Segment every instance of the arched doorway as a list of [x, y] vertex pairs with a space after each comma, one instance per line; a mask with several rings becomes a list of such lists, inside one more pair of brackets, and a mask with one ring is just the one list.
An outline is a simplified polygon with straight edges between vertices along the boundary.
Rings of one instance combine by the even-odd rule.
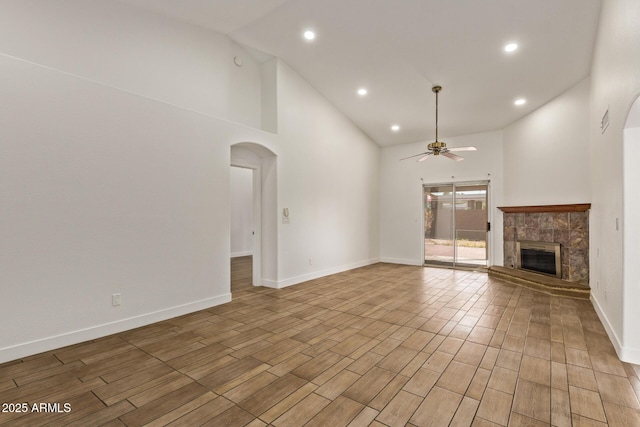
[[640, 115], [640, 96], [638, 96], [630, 108], [623, 131], [623, 242], [623, 294], [624, 308], [623, 339], [624, 347], [636, 354], [629, 355], [635, 361], [640, 360], [640, 332], [637, 327], [640, 323], [640, 311], [638, 307], [640, 303], [640, 264], [638, 260], [640, 256], [640, 166]]
[[252, 286], [273, 286], [277, 281], [277, 235], [276, 222], [277, 202], [276, 198], [277, 172], [277, 159], [275, 153], [260, 144], [248, 142], [243, 142], [231, 145], [230, 167], [238, 167], [251, 170], [253, 175], [252, 190], [253, 245], [252, 250]]

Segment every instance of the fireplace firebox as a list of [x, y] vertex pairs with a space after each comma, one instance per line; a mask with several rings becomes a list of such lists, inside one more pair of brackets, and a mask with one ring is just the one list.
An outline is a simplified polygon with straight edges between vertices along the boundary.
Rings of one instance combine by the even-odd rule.
[[516, 242], [516, 254], [517, 268], [554, 276], [558, 278], [562, 278], [561, 264], [561, 247], [560, 243], [555, 243], [521, 240]]

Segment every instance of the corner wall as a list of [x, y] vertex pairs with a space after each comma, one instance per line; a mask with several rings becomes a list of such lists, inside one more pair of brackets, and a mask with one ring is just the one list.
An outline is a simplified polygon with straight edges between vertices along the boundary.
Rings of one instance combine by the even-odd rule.
[[[279, 61], [277, 85], [278, 113], [278, 134], [281, 151], [278, 169], [278, 283], [274, 286], [283, 287], [326, 275], [373, 263], [379, 260], [378, 214], [379, 206], [379, 147], [372, 141], [284, 62]], [[288, 223], [283, 222], [282, 211], [285, 207], [289, 209]]]

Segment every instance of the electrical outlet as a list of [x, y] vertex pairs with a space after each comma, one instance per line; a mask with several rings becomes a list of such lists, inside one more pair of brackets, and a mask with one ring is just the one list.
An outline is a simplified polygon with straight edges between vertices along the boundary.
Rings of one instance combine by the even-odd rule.
[[604, 294], [604, 299], [606, 303], [607, 300], [607, 292], [605, 289]]
[[112, 306], [119, 306], [121, 303], [121, 295], [120, 293], [116, 293], [112, 295]]
[[312, 258], [309, 258], [309, 265], [313, 265], [313, 261]]

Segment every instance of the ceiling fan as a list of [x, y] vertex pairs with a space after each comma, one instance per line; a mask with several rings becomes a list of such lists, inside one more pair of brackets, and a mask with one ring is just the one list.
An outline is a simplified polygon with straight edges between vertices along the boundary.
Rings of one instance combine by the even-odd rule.
[[429, 156], [433, 155], [435, 156], [442, 155], [456, 161], [464, 160], [464, 158], [452, 152], [471, 151], [477, 151], [475, 146], [455, 147], [447, 148], [446, 143], [438, 141], [438, 94], [443, 88], [437, 85], [432, 87], [432, 91], [436, 94], [436, 129], [435, 131], [436, 135], [435, 141], [427, 145], [427, 150], [428, 151], [401, 159], [404, 160], [420, 156], [420, 158], [416, 161], [420, 162], [426, 160]]

